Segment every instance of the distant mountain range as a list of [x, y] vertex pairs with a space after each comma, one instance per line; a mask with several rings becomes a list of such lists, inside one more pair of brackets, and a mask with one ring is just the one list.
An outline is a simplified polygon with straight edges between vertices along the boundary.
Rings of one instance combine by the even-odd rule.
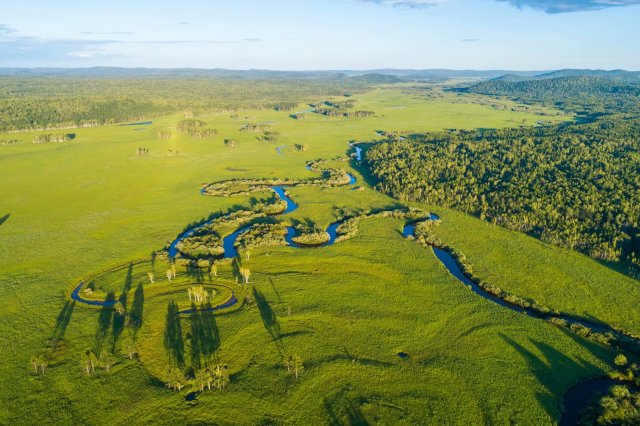
[[201, 77], [238, 79], [275, 78], [355, 78], [374, 83], [379, 82], [393, 83], [398, 81], [415, 80], [446, 80], [456, 78], [470, 78], [488, 80], [493, 79], [505, 81], [518, 81], [533, 80], [580, 76], [614, 79], [627, 82], [640, 83], [640, 71], [610, 70], [568, 69], [549, 71], [474, 70], [426, 69], [422, 70], [410, 69], [335, 70], [301, 71], [286, 71], [251, 69], [247, 70], [180, 68], [131, 68], [109, 67], [93, 67], [91, 68], [0, 68], [0, 76], [59, 76], [104, 78], [113, 77], [160, 77], [164, 78]]

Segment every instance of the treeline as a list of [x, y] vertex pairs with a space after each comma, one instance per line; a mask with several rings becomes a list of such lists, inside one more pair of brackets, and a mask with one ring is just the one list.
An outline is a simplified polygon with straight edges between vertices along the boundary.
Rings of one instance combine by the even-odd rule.
[[335, 108], [351, 108], [355, 106], [357, 100], [351, 99], [344, 101], [325, 101], [324, 103], [329, 106], [331, 106]]
[[389, 142], [376, 145], [367, 152], [366, 163], [378, 181], [377, 188], [401, 200], [415, 200], [455, 208], [511, 229], [528, 233], [553, 244], [581, 251], [597, 259], [629, 262], [632, 274], [640, 275], [640, 167], [640, 120], [611, 119], [589, 124], [482, 131], [453, 131], [412, 136], [410, 140]]
[[339, 109], [329, 108], [318, 108], [313, 111], [318, 114], [327, 116], [332, 117], [346, 117], [350, 118], [357, 117], [367, 117], [374, 116], [376, 112], [370, 111], [358, 111], [344, 112]]
[[38, 135], [33, 138], [33, 143], [37, 144], [46, 143], [57, 143], [66, 142], [71, 140], [75, 138], [75, 134], [71, 133], [55, 133], [53, 134], [42, 134]]
[[579, 76], [547, 79], [536, 79], [521, 81], [514, 81], [499, 79], [485, 81], [464, 89], [454, 89], [462, 92], [496, 96], [504, 96], [519, 102], [528, 103], [540, 103], [547, 106], [552, 106], [582, 115], [593, 116], [623, 112], [640, 112], [640, 86], [611, 79]]
[[297, 110], [298, 102], [280, 102], [278, 103], [273, 104], [272, 108], [277, 111], [283, 111], [285, 112]]
[[340, 78], [239, 79], [142, 77], [138, 78], [42, 77], [5, 77], [0, 80], [0, 131], [37, 130], [104, 125], [153, 118], [184, 111], [195, 111], [199, 113], [271, 108], [276, 107], [286, 110], [299, 102], [308, 101], [322, 97], [339, 96], [346, 90], [357, 93], [366, 90], [369, 85], [360, 81]]

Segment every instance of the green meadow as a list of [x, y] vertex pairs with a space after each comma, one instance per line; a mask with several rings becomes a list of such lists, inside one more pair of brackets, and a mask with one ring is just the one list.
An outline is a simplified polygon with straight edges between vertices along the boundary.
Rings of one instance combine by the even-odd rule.
[[[66, 143], [31, 144], [36, 132], [0, 134], [0, 139], [18, 139], [17, 144], [0, 146], [1, 217], [9, 215], [0, 225], [0, 361], [0, 423], [5, 424], [364, 424], [554, 424], [560, 418], [562, 394], [576, 382], [609, 373], [616, 351], [585, 340], [542, 320], [507, 310], [474, 294], [445, 269], [430, 250], [402, 237], [403, 222], [397, 219], [362, 220], [354, 238], [323, 248], [260, 247], [241, 263], [252, 270], [250, 285], [236, 284], [230, 262], [220, 264], [218, 276], [206, 276], [203, 285], [216, 291], [213, 304], [226, 300], [232, 290], [241, 301], [255, 290], [265, 297], [261, 303], [239, 304], [214, 316], [221, 337], [217, 357], [229, 367], [230, 382], [224, 390], [205, 390], [192, 402], [184, 401], [192, 387], [174, 393], [161, 382], [170, 362], [163, 340], [168, 302], [173, 300], [186, 309], [189, 305], [186, 288], [197, 280], [180, 269], [175, 281], [167, 282], [165, 260], [151, 261], [151, 252], [161, 249], [191, 223], [215, 213], [248, 206], [252, 197], [265, 198], [267, 193], [233, 197], [202, 196], [198, 191], [203, 183], [236, 178], [305, 178], [317, 175], [304, 167], [308, 160], [348, 158], [350, 141], [377, 141], [376, 131], [419, 132], [452, 128], [498, 128], [574, 119], [558, 111], [524, 106], [474, 95], [460, 96], [409, 84], [379, 87], [356, 96], [356, 110], [375, 111], [373, 118], [326, 117], [309, 114], [302, 121], [270, 109], [228, 112], [196, 117], [219, 131], [216, 137], [196, 140], [175, 131], [182, 114], [154, 120], [151, 125], [109, 126], [68, 130], [77, 136]], [[601, 321], [640, 334], [638, 282], [594, 260], [441, 207], [415, 205], [439, 214], [443, 222], [433, 230], [441, 240], [465, 253], [477, 276], [506, 290], [561, 311]], [[101, 344], [113, 350], [118, 360], [111, 370], [86, 376], [80, 365], [81, 354], [95, 347], [102, 309], [77, 303], [60, 316], [76, 284], [95, 276], [100, 291], [122, 293], [129, 262], [141, 261], [133, 267], [129, 302], [139, 284], [145, 290], [142, 323], [136, 337], [138, 354], [133, 360], [121, 355], [123, 342], [108, 329]], [[297, 187], [288, 189], [299, 209], [279, 219], [285, 224], [310, 220], [323, 228], [335, 221], [339, 210], [388, 208], [400, 203], [374, 190], [364, 170], [352, 162], [336, 160], [330, 163], [356, 176], [362, 192], [344, 188]], [[266, 123], [280, 135], [274, 143], [257, 139], [262, 135], [238, 130], [246, 123]], [[298, 353], [305, 366], [299, 379], [288, 373], [282, 362], [284, 353]], [[29, 359], [48, 350], [54, 354], [44, 375], [33, 374]], [[181, 322], [188, 348], [191, 316], [182, 315]], [[158, 139], [158, 131], [172, 131], [169, 140]], [[153, 270], [157, 283], [150, 284], [145, 275]], [[236, 147], [225, 146], [224, 139], [237, 139]], [[148, 149], [148, 155], [137, 156], [138, 147]], [[306, 151], [295, 150], [295, 144], [309, 145]], [[264, 310], [271, 312], [271, 323], [265, 320]], [[299, 111], [310, 109], [301, 99]], [[52, 336], [61, 340], [52, 349]], [[275, 323], [279, 339], [272, 338]]]

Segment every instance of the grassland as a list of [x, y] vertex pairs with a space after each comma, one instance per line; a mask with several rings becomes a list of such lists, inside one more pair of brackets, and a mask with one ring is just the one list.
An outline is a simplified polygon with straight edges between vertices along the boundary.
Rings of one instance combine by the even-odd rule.
[[[29, 358], [47, 348], [70, 288], [82, 278], [134, 259], [144, 258], [174, 238], [187, 224], [213, 213], [249, 203], [249, 197], [205, 197], [197, 193], [200, 183], [240, 177], [309, 177], [315, 175], [303, 167], [308, 160], [346, 155], [348, 140], [375, 140], [375, 130], [420, 131], [448, 128], [503, 127], [537, 122], [539, 115], [494, 109], [488, 106], [446, 97], [433, 100], [403, 87], [383, 87], [358, 96], [357, 109], [376, 111], [376, 117], [354, 119], [317, 117], [296, 121], [283, 112], [263, 110], [199, 117], [218, 130], [218, 137], [196, 141], [175, 132], [178, 115], [157, 120], [150, 126], [78, 128], [76, 139], [68, 143], [37, 145], [29, 143], [37, 132], [0, 135], [0, 139], [19, 139], [17, 144], [0, 147], [1, 216], [11, 214], [0, 226], [1, 333], [0, 423], [26, 424], [41, 423], [229, 423], [353, 423], [363, 419], [377, 423], [506, 424], [551, 424], [560, 414], [559, 398], [568, 387], [579, 380], [606, 372], [615, 354], [543, 322], [505, 310], [473, 294], [447, 273], [430, 251], [401, 237], [402, 222], [388, 218], [363, 221], [355, 238], [331, 247], [303, 250], [285, 247], [256, 249], [247, 265], [252, 269], [251, 285], [264, 294], [280, 324], [282, 348], [273, 343], [255, 303], [216, 317], [222, 340], [219, 356], [231, 368], [231, 384], [223, 391], [205, 391], [194, 405], [164, 387], [157, 377], [166, 369], [167, 357], [162, 342], [167, 301], [174, 297], [183, 303], [187, 292], [162, 293], [146, 287], [143, 324], [139, 336], [139, 360], [122, 359], [110, 372], [84, 377], [79, 366], [80, 354], [94, 345], [99, 310], [76, 304], [55, 359], [43, 377], [30, 373]], [[555, 249], [509, 231], [491, 229], [476, 219], [428, 205], [444, 219], [437, 232], [449, 243], [463, 250], [483, 278], [519, 295], [539, 299], [549, 306], [592, 316], [636, 330], [640, 325], [635, 313], [622, 313], [609, 303], [639, 302], [630, 283], [611, 269], [576, 254]], [[301, 206], [284, 221], [311, 219], [323, 228], [335, 220], [336, 210], [393, 206], [397, 202], [372, 190], [360, 172], [352, 170], [366, 190], [354, 192], [345, 188], [290, 188], [291, 197]], [[238, 130], [245, 123], [268, 123], [281, 134], [278, 143], [266, 143]], [[282, 367], [281, 348], [301, 355], [306, 371], [297, 381]], [[106, 278], [103, 287], [117, 290], [125, 277], [125, 269]], [[217, 283], [232, 283], [231, 267], [222, 266]], [[171, 140], [159, 140], [155, 134], [162, 129], [174, 131]], [[293, 150], [296, 142], [310, 145], [306, 153]], [[225, 137], [239, 141], [235, 149], [224, 146]], [[144, 282], [144, 269], [135, 272], [135, 282]], [[150, 149], [148, 156], [136, 156], [139, 146]], [[274, 148], [285, 145], [282, 156]]]

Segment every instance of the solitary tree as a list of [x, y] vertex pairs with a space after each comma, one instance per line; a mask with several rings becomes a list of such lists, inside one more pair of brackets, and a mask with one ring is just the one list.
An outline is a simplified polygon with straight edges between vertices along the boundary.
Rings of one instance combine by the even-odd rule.
[[217, 276], [218, 272], [217, 266], [214, 264], [212, 264], [211, 267], [211, 273], [213, 276]]
[[172, 270], [170, 269], [168, 270], [167, 270], [166, 274], [168, 281], [172, 281], [171, 280], [173, 276]]
[[150, 283], [154, 283], [155, 281], [155, 277], [153, 273], [152, 272], [148, 272], [147, 275], [149, 279]]
[[125, 315], [126, 311], [126, 310], [123, 304], [119, 301], [115, 304], [114, 308], [116, 312], [117, 315], [121, 316]]
[[36, 374], [44, 374], [45, 371], [48, 365], [48, 363], [44, 357], [45, 356], [38, 355], [34, 355], [33, 357], [32, 355], [30, 362]]
[[239, 270], [239, 271], [243, 278], [243, 282], [245, 283], [249, 283], [249, 279], [251, 274], [250, 269], [245, 267], [241, 267]]
[[133, 358], [137, 353], [137, 343], [136, 345], [135, 337], [133, 332], [128, 332], [123, 342], [122, 349], [129, 359], [133, 359]]
[[297, 354], [295, 355], [287, 355], [284, 361], [284, 364], [287, 369], [287, 371], [294, 374], [297, 380], [304, 369], [304, 366], [301, 357]]

